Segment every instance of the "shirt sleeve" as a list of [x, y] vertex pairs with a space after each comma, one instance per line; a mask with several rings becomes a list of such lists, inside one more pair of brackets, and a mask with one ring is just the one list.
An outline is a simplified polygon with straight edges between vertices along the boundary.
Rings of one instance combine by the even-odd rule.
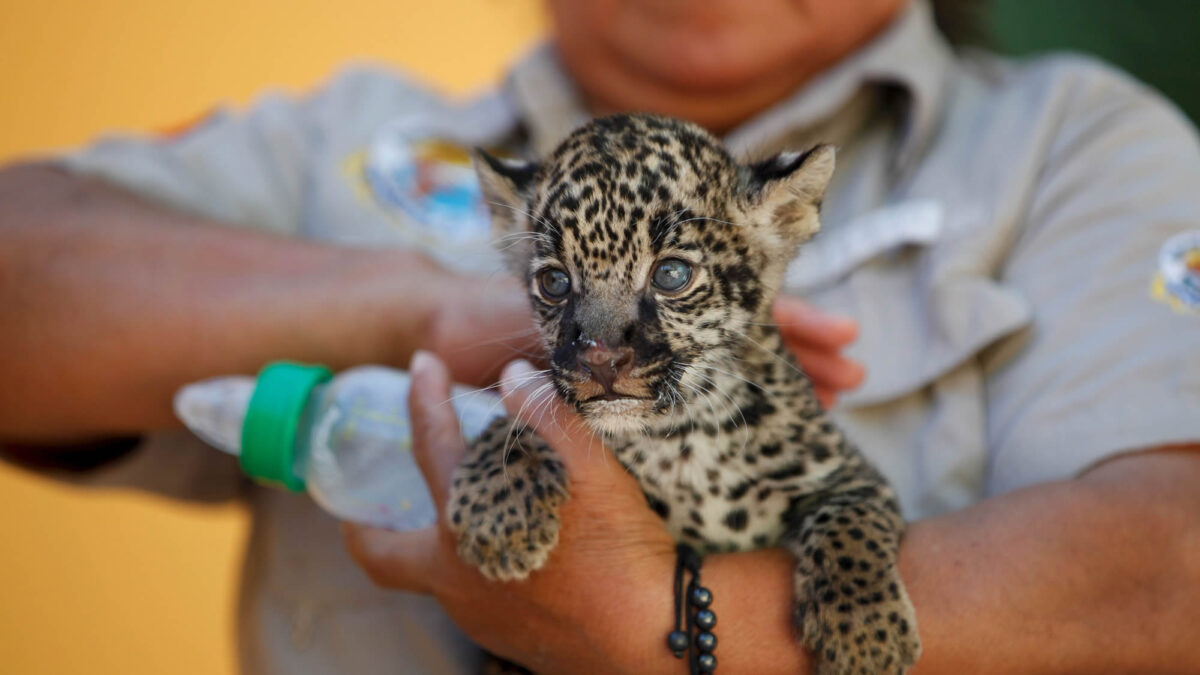
[[96, 177], [163, 206], [222, 223], [288, 234], [298, 231], [315, 131], [307, 118], [305, 101], [274, 94], [262, 99], [245, 115], [217, 109], [191, 128], [166, 137], [124, 136], [107, 138], [87, 148], [60, 158], [59, 163], [72, 172]]
[[988, 438], [991, 455], [986, 489], [991, 495], [1039, 482], [1070, 477], [1115, 454], [1179, 443], [1200, 442], [1200, 314], [1182, 312], [1154, 299], [1151, 291], [1161, 247], [1175, 234], [1200, 229], [1200, 141], [1184, 117], [1154, 93], [1109, 69], [1088, 63], [1069, 85], [1074, 91], [1043, 163], [1024, 226], [1000, 272], [1002, 282], [1024, 294], [1033, 310], [1032, 327], [1004, 341], [982, 359], [987, 375]]

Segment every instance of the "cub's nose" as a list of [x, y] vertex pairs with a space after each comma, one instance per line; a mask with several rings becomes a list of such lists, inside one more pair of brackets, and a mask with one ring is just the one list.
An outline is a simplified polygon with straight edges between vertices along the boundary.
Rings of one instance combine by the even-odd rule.
[[582, 352], [579, 357], [580, 364], [591, 376], [598, 383], [609, 393], [613, 392], [612, 384], [619, 377], [628, 375], [632, 367], [634, 356], [633, 347], [626, 346], [614, 348], [609, 348], [601, 343], [594, 343]]

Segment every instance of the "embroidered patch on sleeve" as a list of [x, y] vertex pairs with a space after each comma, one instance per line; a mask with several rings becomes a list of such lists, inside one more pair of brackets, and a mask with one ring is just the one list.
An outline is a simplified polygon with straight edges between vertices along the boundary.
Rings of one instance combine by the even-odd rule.
[[443, 240], [456, 241], [486, 237], [490, 232], [490, 217], [467, 153], [462, 147], [437, 137], [422, 136], [419, 125], [391, 124], [376, 135], [363, 158], [363, 175], [376, 203], [384, 209], [400, 211], [421, 227], [426, 228]]
[[1151, 294], [1153, 298], [1166, 304], [1179, 313], [1200, 314], [1200, 229], [1175, 235], [1166, 241], [1159, 252], [1158, 261], [1158, 268], [1151, 285]]

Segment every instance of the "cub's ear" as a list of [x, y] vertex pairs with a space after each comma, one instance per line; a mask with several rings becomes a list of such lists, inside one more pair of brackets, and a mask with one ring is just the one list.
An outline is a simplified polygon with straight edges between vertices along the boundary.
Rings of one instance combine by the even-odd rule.
[[787, 243], [799, 244], [813, 236], [820, 228], [818, 215], [820, 204], [835, 167], [835, 151], [832, 145], [818, 145], [804, 152], [785, 152], [763, 161], [740, 167], [741, 188], [745, 207], [752, 222], [767, 226]]
[[535, 163], [520, 159], [498, 158], [489, 154], [481, 148], [474, 148], [471, 154], [474, 167], [478, 177], [482, 193], [492, 215], [493, 230], [497, 238], [523, 231], [529, 230], [529, 218], [525, 215], [528, 208], [528, 201], [539, 166]]

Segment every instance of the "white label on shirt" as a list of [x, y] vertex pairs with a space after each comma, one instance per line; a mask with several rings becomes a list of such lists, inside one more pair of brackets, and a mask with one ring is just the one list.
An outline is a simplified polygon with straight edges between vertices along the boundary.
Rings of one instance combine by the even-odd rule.
[[794, 290], [809, 289], [831, 283], [872, 258], [901, 246], [915, 244], [930, 245], [943, 233], [944, 209], [940, 202], [929, 200], [918, 200], [896, 204], [870, 212], [835, 230], [825, 237], [820, 234], [802, 247], [799, 254], [790, 264], [785, 279], [785, 287]]

